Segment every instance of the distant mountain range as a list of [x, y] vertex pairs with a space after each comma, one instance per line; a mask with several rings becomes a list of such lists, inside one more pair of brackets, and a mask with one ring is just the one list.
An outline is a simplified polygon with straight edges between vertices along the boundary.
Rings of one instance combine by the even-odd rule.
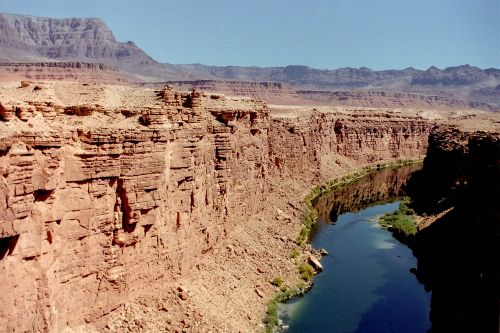
[[433, 67], [424, 71], [412, 68], [400, 70], [389, 70], [375, 71], [368, 68], [343, 68], [332, 70], [313, 69], [306, 66], [294, 65], [283, 67], [271, 67], [209, 66], [198, 64], [176, 65], [157, 62], [132, 42], [118, 42], [113, 33], [101, 19], [91, 18], [78, 18], [58, 19], [6, 14], [0, 14], [0, 62], [23, 62], [66, 61], [97, 62], [117, 67], [134, 81], [208, 80], [267, 81], [285, 83], [297, 89], [320, 90], [378, 90], [407, 92], [438, 95], [459, 98], [469, 103], [485, 103], [495, 108], [500, 108], [500, 69], [482, 69], [468, 65], [447, 68], [443, 70]]

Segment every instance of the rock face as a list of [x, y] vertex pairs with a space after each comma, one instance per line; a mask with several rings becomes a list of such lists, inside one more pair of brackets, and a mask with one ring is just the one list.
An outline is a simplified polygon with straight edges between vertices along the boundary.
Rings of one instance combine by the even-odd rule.
[[314, 87], [324, 90], [334, 89], [339, 90], [375, 87], [380, 89], [391, 86], [401, 88], [407, 87], [439, 89], [443, 86], [468, 86], [491, 80], [497, 81], [500, 77], [500, 69], [489, 69], [483, 70], [474, 66], [466, 65], [446, 68], [442, 70], [435, 67], [431, 67], [424, 71], [411, 68], [400, 70], [387, 70], [375, 71], [365, 67], [359, 68], [342, 68], [331, 70], [321, 70], [299, 65], [292, 65], [284, 67], [272, 67], [266, 68], [233, 66], [223, 67], [196, 65], [191, 65], [191, 69], [211, 74], [213, 78], [243, 81], [276, 81], [299, 87]]
[[[90, 322], [114, 309], [146, 284], [162, 280], [171, 280], [188, 270], [231, 226], [231, 218], [250, 216], [262, 204], [267, 188], [264, 183], [267, 147], [261, 143], [266, 141], [267, 109], [248, 110], [200, 110], [197, 94], [179, 95], [179, 104], [167, 98], [162, 108], [140, 111], [155, 119], [145, 127], [137, 123], [137, 128], [70, 128], [61, 132], [51, 130], [10, 133], [2, 138], [0, 235], [2, 240], [2, 265], [0, 281], [12, 292], [1, 296], [10, 307], [2, 310], [2, 327], [16, 331], [59, 330], [62, 323]], [[11, 321], [25, 311], [32, 315], [21, 324]], [[51, 121], [56, 122], [67, 116], [67, 112], [57, 114]], [[261, 199], [254, 201], [243, 200], [249, 193]], [[17, 299], [23, 299], [23, 306], [16, 307]], [[83, 118], [91, 113], [86, 112], [75, 115]]]
[[270, 162], [282, 176], [293, 178], [299, 175], [306, 177], [319, 173], [326, 174], [332, 163], [339, 164], [345, 157], [360, 164], [376, 163], [378, 161], [409, 158], [423, 155], [427, 146], [427, 136], [431, 128], [431, 123], [425, 120], [416, 118], [407, 118], [401, 115], [381, 113], [373, 110], [356, 110], [350, 113], [336, 112], [327, 113], [315, 112], [309, 117], [301, 117], [297, 119], [281, 118], [273, 118], [269, 132]]
[[435, 221], [417, 234], [411, 245], [418, 260], [417, 276], [432, 293], [430, 317], [432, 321], [433, 331], [440, 332], [450, 331], [459, 332], [494, 332], [498, 330], [499, 323], [498, 310], [498, 291], [500, 252], [500, 210], [498, 204], [500, 193], [500, 132], [468, 131], [457, 128], [442, 128], [433, 130], [429, 138], [429, 147], [422, 171], [410, 179], [409, 191], [415, 201], [415, 208], [420, 214], [425, 213], [429, 216], [438, 216]]
[[[146, 99], [133, 108], [122, 105], [81, 104], [77, 105], [37, 100], [25, 102], [6, 101], [0, 108], [0, 282], [6, 292], [0, 293], [0, 325], [8, 331], [61, 331], [64, 327], [94, 322], [133, 297], [162, 286], [165, 281], [174, 281], [191, 270], [234, 228], [245, 223], [265, 206], [267, 195], [277, 183], [298, 177], [313, 182], [319, 174], [327, 175], [331, 164], [349, 161], [360, 165], [424, 154], [432, 124], [423, 118], [376, 110], [363, 110], [318, 112], [296, 117], [273, 115], [263, 103], [249, 100], [215, 100], [199, 92], [181, 93], [167, 87], [160, 91], [142, 90], [133, 95], [127, 90], [124, 96], [141, 96]], [[39, 94], [47, 94], [57, 88], [46, 85]]]
[[0, 61], [17, 63], [21, 62], [26, 63], [52, 62], [57, 61], [70, 62], [103, 63], [109, 66], [116, 66], [132, 79], [138, 80], [137, 75], [142, 79], [146, 79], [152, 74], [162, 78], [169, 70], [169, 66], [159, 64], [132, 42], [118, 42], [115, 38], [113, 33], [101, 19], [95, 18], [73, 18], [61, 19], [5, 14], [0, 13]]
[[297, 96], [296, 91], [288, 85], [279, 82], [251, 81], [221, 80], [187, 80], [185, 81], [168, 81], [167, 83], [179, 89], [190, 89], [194, 87], [200, 90], [225, 94], [231, 96], [248, 96], [258, 100], [261, 100], [267, 103], [297, 105], [301, 105], [306, 104], [304, 100]]
[[404, 187], [406, 186], [406, 181], [411, 173], [417, 171], [422, 167], [419, 163], [414, 165], [400, 168], [396, 170], [389, 168], [375, 172], [368, 176], [369, 181], [360, 181], [346, 187], [342, 187], [327, 195], [320, 197], [313, 203], [318, 213], [318, 217], [320, 221], [336, 221], [340, 215], [346, 212], [357, 210], [374, 202], [386, 201], [392, 198], [405, 195]]
[[73, 59], [78, 60], [85, 59], [105, 59], [111, 62], [140, 62], [153, 63], [155, 62], [132, 42], [122, 43], [117, 42], [112, 32], [102, 20], [95, 18], [80, 18], [58, 19], [27, 16], [0, 14], [0, 29], [2, 33], [0, 40], [0, 46], [15, 49], [24, 49], [27, 53], [32, 52], [38, 56], [53, 59]]
[[[315, 102], [332, 104], [383, 107], [397, 107], [398, 105], [439, 107], [445, 105], [451, 107], [462, 106], [498, 111], [500, 102], [496, 88], [500, 82], [500, 69], [482, 69], [468, 65], [447, 68], [442, 70], [432, 67], [425, 71], [413, 69], [374, 71], [368, 68], [341, 68], [333, 70], [320, 70], [303, 66], [295, 66], [264, 68], [250, 67], [220, 67], [196, 65], [184, 65], [183, 70], [187, 73], [176, 72], [183, 78], [189, 73], [187, 84], [215, 86], [222, 92], [231, 92], [231, 85], [235, 91], [250, 90], [250, 96], [260, 97], [252, 94], [259, 93], [264, 99], [275, 96], [278, 91], [283, 97], [276, 103], [281, 103], [288, 98], [291, 104], [304, 98], [308, 103]], [[245, 81], [270, 82], [281, 82], [291, 87], [299, 92], [291, 92], [287, 89], [272, 87], [268, 95], [259, 90], [243, 88]], [[211, 79], [213, 80], [193, 81], [193, 77], [200, 79]]]

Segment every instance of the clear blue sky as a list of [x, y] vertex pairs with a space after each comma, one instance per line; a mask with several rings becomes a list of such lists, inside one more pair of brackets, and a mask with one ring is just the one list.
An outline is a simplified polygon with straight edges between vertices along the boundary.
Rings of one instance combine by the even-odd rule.
[[319, 68], [358, 67], [366, 66], [375, 69], [398, 69], [411, 66], [416, 68], [425, 69], [432, 65], [442, 68], [466, 63], [484, 68], [493, 67], [500, 68], [500, 0], [267, 0], [49, 0], [0, 0], [0, 12], [55, 17], [99, 17], [105, 20], [120, 41], [132, 40], [158, 61], [173, 63], [201, 63], [210, 65], [279, 66], [298, 64]]

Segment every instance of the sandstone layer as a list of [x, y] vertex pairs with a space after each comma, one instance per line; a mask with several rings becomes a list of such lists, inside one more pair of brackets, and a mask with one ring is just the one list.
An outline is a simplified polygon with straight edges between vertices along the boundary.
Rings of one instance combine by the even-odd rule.
[[61, 331], [68, 329], [123, 331], [201, 331], [210, 329], [221, 332], [258, 331], [266, 300], [276, 289], [268, 282], [278, 273], [292, 284], [297, 269], [287, 255], [298, 247], [294, 241], [304, 209], [301, 199], [313, 185], [352, 171], [364, 165], [422, 156], [427, 150], [427, 138], [433, 126], [445, 120], [492, 122], [489, 114], [465, 111], [447, 113], [425, 110], [276, 106], [272, 108], [252, 99], [215, 96], [198, 92], [178, 92], [169, 87], [159, 90], [121, 86], [70, 83], [36, 82], [40, 89], [20, 88], [18, 83], [4, 83], [0, 92], [0, 274], [1, 295], [0, 326], [11, 332]]

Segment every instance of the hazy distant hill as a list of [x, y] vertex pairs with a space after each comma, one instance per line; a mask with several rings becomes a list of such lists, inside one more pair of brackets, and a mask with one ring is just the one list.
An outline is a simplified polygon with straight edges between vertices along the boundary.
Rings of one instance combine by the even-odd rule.
[[154, 60], [132, 42], [118, 42], [111, 31], [101, 19], [91, 18], [76, 18], [60, 19], [4, 14], [0, 14], [0, 62], [69, 61], [98, 62], [114, 66], [131, 75], [132, 80], [143, 81], [190, 80], [205, 79], [282, 82], [301, 89], [324, 90], [385, 90], [436, 94], [461, 98], [467, 102], [487, 103], [497, 108], [500, 107], [500, 69], [482, 69], [467, 65], [447, 68], [443, 70], [433, 67], [424, 71], [411, 68], [400, 70], [391, 70], [375, 71], [368, 68], [343, 68], [332, 70], [323, 70], [295, 65], [283, 67], [248, 67], [230, 66], [224, 67], [195, 64], [183, 65], [162, 64]]

